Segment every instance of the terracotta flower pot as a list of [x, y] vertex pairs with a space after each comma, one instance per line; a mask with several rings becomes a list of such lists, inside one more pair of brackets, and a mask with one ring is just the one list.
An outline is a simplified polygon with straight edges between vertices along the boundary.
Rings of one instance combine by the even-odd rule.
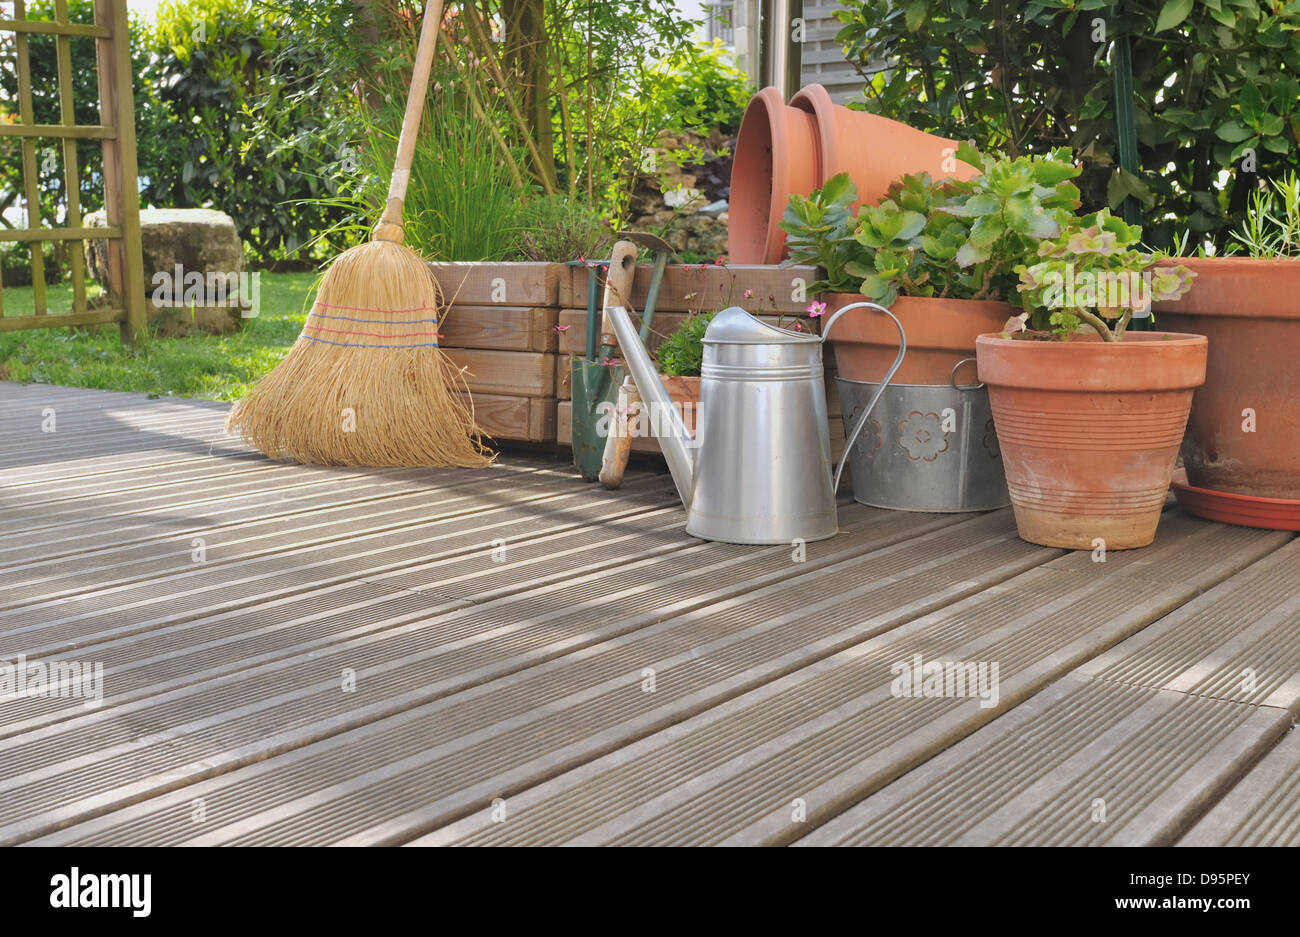
[[683, 420], [687, 428], [693, 432], [699, 407], [700, 376], [673, 376], [660, 374], [659, 376], [672, 402], [680, 407]]
[[1206, 383], [1196, 391], [1182, 453], [1190, 485], [1219, 492], [1275, 499], [1300, 500], [1300, 373], [1295, 360], [1300, 344], [1300, 259], [1177, 258], [1198, 274], [1190, 291], [1179, 300], [1154, 305], [1159, 326], [1203, 334], [1210, 339]]
[[[953, 378], [954, 367], [964, 359], [975, 357], [976, 338], [982, 334], [1003, 329], [1008, 319], [1016, 313], [1016, 309], [1006, 302], [900, 297], [890, 309], [903, 325], [908, 347], [906, 356], [892, 384], [948, 385]], [[836, 322], [828, 336], [833, 348], [838, 375], [846, 379], [875, 383], [882, 379], [895, 359], [898, 348], [898, 332], [888, 318], [874, 310], [864, 308], [848, 312]], [[861, 295], [840, 293], [823, 296], [827, 306], [823, 321], [840, 308], [865, 299]], [[957, 371], [957, 383], [973, 383], [975, 366], [968, 365]]]
[[803, 88], [787, 107], [776, 87], [765, 88], [750, 100], [740, 127], [732, 169], [729, 214], [729, 259], [732, 264], [777, 264], [786, 256], [784, 232], [778, 227], [792, 193], [807, 195], [839, 172], [848, 172], [858, 187], [860, 203], [881, 201], [891, 183], [910, 173], [926, 171], [936, 178], [972, 178], [978, 171], [952, 157], [957, 143], [879, 116], [855, 111], [833, 103], [824, 87], [814, 84]]
[[786, 208], [790, 193], [808, 194], [819, 186], [816, 129], [811, 115], [803, 110], [787, 106], [776, 87], [767, 87], [752, 98], [742, 119], [733, 162], [729, 202], [729, 261], [733, 264], [776, 264], [786, 256], [785, 235], [777, 226]]
[[933, 178], [955, 178], [967, 180], [979, 174], [975, 168], [954, 158], [958, 141], [933, 135], [884, 117], [834, 104], [827, 90], [819, 84], [811, 84], [800, 90], [791, 100], [790, 105], [814, 115], [819, 142], [819, 184], [842, 172], [847, 172], [858, 188], [859, 199], [855, 207], [867, 203], [875, 204], [884, 198], [890, 185], [903, 176], [925, 171]]
[[1202, 335], [1130, 331], [1122, 342], [1103, 342], [1095, 335], [1060, 343], [1005, 339], [998, 334], [981, 335], [976, 342], [979, 378], [987, 384], [1018, 529], [1022, 539], [1041, 545], [1074, 549], [1094, 549], [1099, 538], [1107, 550], [1143, 547], [1153, 541], [1195, 390], [1206, 378], [1207, 339]]

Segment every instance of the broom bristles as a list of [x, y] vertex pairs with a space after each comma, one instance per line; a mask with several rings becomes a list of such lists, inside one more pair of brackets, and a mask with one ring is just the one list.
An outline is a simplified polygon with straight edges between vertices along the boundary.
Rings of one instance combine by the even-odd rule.
[[416, 253], [393, 241], [375, 240], [345, 251], [327, 270], [302, 333], [283, 360], [234, 406], [226, 421], [227, 430], [274, 459], [326, 465], [466, 467], [488, 466], [494, 455], [482, 445], [463, 375], [437, 346], [440, 300], [438, 285], [427, 265]]

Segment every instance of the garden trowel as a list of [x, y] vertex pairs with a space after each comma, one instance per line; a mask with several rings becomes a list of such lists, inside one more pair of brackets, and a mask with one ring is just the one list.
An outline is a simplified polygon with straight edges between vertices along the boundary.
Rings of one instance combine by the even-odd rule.
[[589, 280], [585, 356], [572, 358], [571, 368], [572, 424], [572, 447], [574, 463], [585, 480], [594, 481], [598, 478], [604, 454], [605, 440], [616, 403], [618, 391], [626, 372], [621, 363], [614, 363], [612, 357], [616, 343], [607, 311], [612, 305], [629, 307], [638, 250], [635, 243], [621, 239], [614, 246], [605, 281], [600, 319], [596, 317], [594, 276]]
[[[609, 476], [610, 453], [606, 450], [610, 427], [620, 418], [617, 412], [619, 389], [627, 378], [622, 362], [612, 363], [617, 344], [606, 309], [613, 305], [630, 306], [638, 245], [654, 253], [653, 272], [641, 318], [640, 339], [647, 344], [666, 263], [675, 255], [672, 247], [660, 237], [644, 232], [619, 232], [606, 279], [599, 330], [599, 349], [595, 303], [595, 274], [591, 267], [588, 291], [586, 356], [572, 359], [572, 445], [575, 464], [584, 478], [590, 481], [600, 477], [603, 463]], [[627, 457], [625, 444], [617, 477], [620, 481]], [[618, 481], [611, 484], [603, 477], [608, 487], [617, 487]]]
[[[616, 408], [611, 421], [607, 421], [610, 430], [604, 441], [603, 458], [598, 480], [608, 489], [620, 487], [629, 458], [631, 446], [631, 427], [636, 412], [640, 406], [640, 399], [632, 377], [625, 377], [617, 393]], [[648, 347], [652, 322], [666, 263], [674, 254], [672, 247], [658, 236], [642, 232], [621, 232], [619, 236], [653, 252], [655, 260], [639, 334], [641, 344]]]

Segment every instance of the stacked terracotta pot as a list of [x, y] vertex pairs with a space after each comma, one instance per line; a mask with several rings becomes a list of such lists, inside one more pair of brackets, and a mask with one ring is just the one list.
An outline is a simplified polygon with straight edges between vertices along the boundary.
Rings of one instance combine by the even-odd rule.
[[897, 121], [834, 104], [824, 86], [812, 84], [799, 91], [787, 106], [776, 87], [763, 88], [751, 101], [742, 120], [733, 164], [729, 213], [729, 259], [732, 264], [776, 264], [787, 256], [784, 233], [778, 226], [792, 194], [807, 195], [838, 173], [847, 172], [858, 188], [859, 204], [880, 202], [891, 183], [908, 174], [928, 172], [935, 178], [972, 178], [977, 170], [953, 158], [958, 142], [919, 131]]

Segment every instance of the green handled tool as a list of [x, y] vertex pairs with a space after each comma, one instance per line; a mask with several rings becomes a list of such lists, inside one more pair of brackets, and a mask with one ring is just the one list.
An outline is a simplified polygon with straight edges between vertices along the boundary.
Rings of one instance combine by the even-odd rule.
[[584, 479], [594, 481], [598, 478], [603, 458], [606, 437], [616, 403], [618, 390], [625, 373], [623, 366], [609, 363], [616, 344], [611, 324], [604, 310], [613, 304], [629, 307], [638, 249], [632, 241], [620, 240], [614, 246], [606, 277], [600, 320], [596, 318], [594, 268], [589, 281], [585, 357], [573, 357], [571, 366], [572, 422], [572, 448], [575, 465]]

